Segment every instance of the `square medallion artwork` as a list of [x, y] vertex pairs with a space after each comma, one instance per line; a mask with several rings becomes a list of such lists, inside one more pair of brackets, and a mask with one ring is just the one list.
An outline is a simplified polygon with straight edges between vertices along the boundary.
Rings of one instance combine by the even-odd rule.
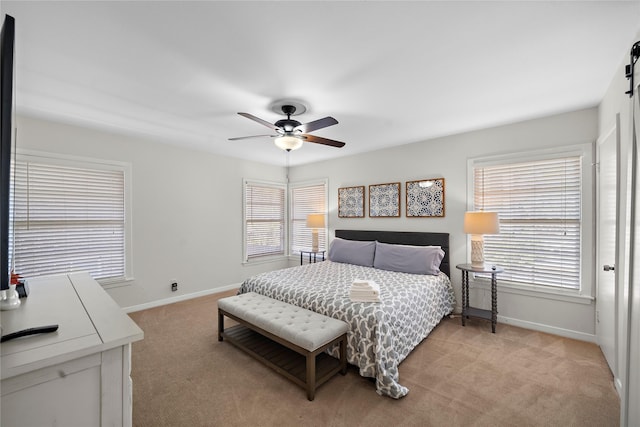
[[364, 217], [364, 196], [365, 186], [356, 186], [354, 187], [338, 188], [338, 217], [343, 218], [360, 218]]
[[392, 183], [372, 185], [369, 186], [369, 217], [400, 217], [400, 182], [397, 183]]
[[435, 179], [427, 179], [423, 180], [406, 182], [406, 217], [445, 217], [445, 195], [444, 178], [437, 178]]

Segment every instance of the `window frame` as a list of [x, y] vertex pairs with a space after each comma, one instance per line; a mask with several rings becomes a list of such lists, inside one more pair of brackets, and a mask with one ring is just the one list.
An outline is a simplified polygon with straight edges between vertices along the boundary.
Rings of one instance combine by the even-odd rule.
[[[582, 180], [581, 191], [581, 208], [580, 231], [581, 238], [580, 257], [580, 285], [578, 289], [568, 289], [536, 284], [526, 284], [518, 282], [512, 282], [498, 277], [498, 285], [502, 291], [516, 294], [548, 298], [585, 304], [589, 304], [594, 300], [595, 242], [595, 218], [594, 159], [594, 143], [583, 143], [551, 148], [470, 158], [467, 162], [467, 210], [472, 211], [474, 207], [474, 168], [524, 162], [577, 156], [581, 157], [581, 176]], [[474, 282], [482, 287], [488, 287], [488, 279], [479, 275], [473, 275]], [[470, 245], [468, 235], [466, 241], [467, 248], [466, 256], [470, 263]]]
[[123, 172], [123, 177], [124, 183], [123, 187], [124, 219], [124, 267], [123, 276], [119, 277], [101, 278], [96, 280], [103, 288], [107, 289], [130, 284], [134, 279], [133, 271], [132, 212], [132, 187], [131, 183], [132, 171], [132, 167], [131, 163], [113, 160], [98, 159], [94, 158], [26, 149], [18, 149], [16, 153], [16, 161], [29, 162], [39, 162], [45, 164], [85, 169], [119, 171]]
[[323, 213], [325, 216], [324, 239], [320, 238], [319, 243], [319, 250], [328, 251], [328, 224], [329, 220], [328, 209], [328, 181], [327, 177], [322, 179], [304, 181], [289, 184], [289, 216], [290, 220], [288, 221], [289, 227], [288, 226], [289, 237], [288, 252], [290, 257], [300, 257], [300, 251], [294, 251], [292, 247], [294, 243], [294, 206], [295, 200], [292, 193], [297, 189], [306, 187], [323, 186], [324, 188], [324, 194], [323, 198], [324, 208], [323, 212], [313, 212], [316, 213]]
[[[270, 181], [250, 179], [243, 179], [242, 190], [242, 216], [243, 238], [243, 264], [256, 264], [275, 261], [288, 257], [288, 208], [288, 187], [286, 183]], [[283, 190], [283, 239], [282, 244], [283, 250], [283, 254], [266, 254], [249, 258], [247, 244], [248, 244], [247, 233], [247, 187], [251, 185], [276, 188]]]

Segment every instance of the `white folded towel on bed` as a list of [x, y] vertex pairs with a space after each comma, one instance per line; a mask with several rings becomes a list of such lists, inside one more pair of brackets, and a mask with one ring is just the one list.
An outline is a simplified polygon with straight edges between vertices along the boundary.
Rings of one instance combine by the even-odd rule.
[[375, 291], [379, 292], [379, 286], [375, 281], [371, 280], [361, 280], [357, 279], [355, 280], [354, 280], [351, 286], [351, 290], [354, 291]]
[[369, 280], [354, 280], [351, 286], [350, 291], [350, 299], [355, 302], [380, 302], [380, 290], [379, 286], [375, 281]]
[[361, 290], [374, 290], [379, 291], [379, 286], [375, 281], [371, 280], [365, 280], [355, 279], [351, 285], [351, 289], [360, 291]]
[[372, 283], [375, 284], [375, 282], [373, 281], [367, 280], [355, 279], [352, 284], [352, 289], [357, 289], [362, 288], [369, 289], [372, 287]]
[[350, 295], [354, 296], [365, 297], [379, 297], [379, 291], [375, 290], [353, 290], [353, 288], [350, 292]]

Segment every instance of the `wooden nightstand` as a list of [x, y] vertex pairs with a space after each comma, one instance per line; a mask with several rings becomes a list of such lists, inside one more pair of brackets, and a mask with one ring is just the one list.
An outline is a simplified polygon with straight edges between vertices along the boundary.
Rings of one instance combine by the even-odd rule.
[[[501, 268], [496, 266], [486, 265], [479, 267], [474, 266], [471, 264], [460, 264], [455, 267], [462, 271], [462, 325], [465, 326], [465, 320], [469, 317], [474, 317], [492, 321], [492, 333], [495, 333], [497, 318], [497, 280], [496, 275], [505, 271]], [[491, 273], [491, 284], [492, 306], [491, 310], [480, 309], [469, 306], [469, 272], [474, 273]]]
[[327, 251], [300, 251], [300, 265], [303, 265], [303, 257], [304, 255], [308, 255], [309, 264], [310, 263], [316, 263], [318, 255], [321, 255], [321, 261], [325, 261], [325, 252]]

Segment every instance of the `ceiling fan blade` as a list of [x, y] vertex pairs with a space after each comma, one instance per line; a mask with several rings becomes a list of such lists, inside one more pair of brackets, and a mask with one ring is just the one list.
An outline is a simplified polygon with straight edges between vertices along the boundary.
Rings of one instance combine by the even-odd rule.
[[338, 124], [338, 121], [334, 118], [329, 116], [327, 117], [310, 122], [302, 124], [294, 128], [295, 132], [307, 133], [333, 125]]
[[248, 113], [244, 113], [240, 112], [238, 114], [242, 116], [257, 122], [276, 131], [277, 131], [282, 129], [278, 127], [271, 123], [257, 117]]
[[276, 137], [280, 135], [270, 135], [266, 134], [264, 135], [257, 135], [241, 137], [228, 138], [228, 140], [232, 141], [239, 140], [250, 139], [254, 138], [269, 137]]
[[325, 138], [312, 135], [302, 135], [302, 136], [305, 140], [309, 142], [322, 144], [339, 148], [344, 147], [346, 143], [338, 141]]

